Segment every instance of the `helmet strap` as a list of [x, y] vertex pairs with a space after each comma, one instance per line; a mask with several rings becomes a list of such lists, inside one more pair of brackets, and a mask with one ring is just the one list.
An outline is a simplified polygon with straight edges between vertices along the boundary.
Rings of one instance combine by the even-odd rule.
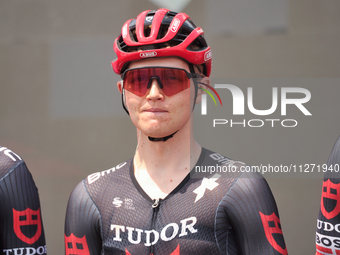
[[177, 131], [172, 134], [164, 137], [158, 138], [150, 137], [149, 135], [148, 139], [153, 142], [157, 142], [162, 141], [164, 142], [173, 137], [178, 131]]
[[[196, 100], [198, 92], [198, 84], [196, 79], [195, 78], [193, 79], [195, 91], [194, 101], [192, 110], [193, 112], [196, 104]], [[195, 73], [194, 65], [190, 63], [188, 63], [189, 69], [192, 74], [196, 74]]]
[[122, 87], [121, 100], [123, 108], [129, 116], [129, 113], [126, 106], [125, 105], [125, 91], [124, 93], [125, 90], [123, 86]]

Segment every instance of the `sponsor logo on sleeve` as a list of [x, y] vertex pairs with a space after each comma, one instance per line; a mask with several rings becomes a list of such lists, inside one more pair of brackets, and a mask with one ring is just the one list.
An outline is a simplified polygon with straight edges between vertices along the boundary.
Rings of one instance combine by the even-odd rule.
[[[339, 201], [340, 191], [340, 182], [339, 184], [335, 184], [330, 181], [330, 179], [327, 179], [329, 180], [323, 182], [322, 194], [321, 201], [321, 211], [325, 218], [330, 219], [331, 219], [337, 216], [340, 212], [340, 205]], [[331, 206], [326, 206], [326, 204], [329, 205], [334, 204], [336, 205], [332, 207], [334, 208], [328, 208]]]
[[[18, 211], [13, 208], [13, 228], [16, 235], [20, 240], [30, 245], [34, 243], [40, 238], [42, 231], [42, 229], [40, 209], [34, 211], [29, 208], [23, 211]], [[36, 230], [35, 234], [30, 237], [26, 235], [23, 231], [25, 227], [35, 228]]]
[[76, 237], [72, 232], [71, 235], [67, 237], [65, 234], [65, 243], [66, 255], [75, 255], [73, 254], [82, 255], [90, 255], [89, 249], [88, 246], [85, 235], [81, 238]]
[[327, 254], [336, 255], [340, 255], [340, 238], [326, 235], [321, 235], [323, 234], [316, 233], [316, 246], [317, 252], [316, 250], [316, 255], [329, 255]]
[[281, 228], [280, 219], [276, 216], [274, 212], [270, 215], [266, 215], [260, 212], [259, 212], [267, 239], [274, 249], [283, 255], [287, 255], [288, 254], [287, 249], [287, 247], [281, 247], [277, 241], [282, 240], [281, 242], [284, 244], [283, 237], [282, 229]]
[[[3, 254], [8, 255], [40, 255], [47, 254], [47, 248], [44, 239], [40, 239], [42, 232], [42, 224], [41, 219], [40, 208], [37, 210], [33, 210], [28, 208], [23, 211], [18, 211], [12, 208], [13, 214], [13, 230], [16, 235], [22, 242], [26, 243], [25, 247], [21, 247], [5, 249], [2, 250]], [[33, 245], [31, 246], [26, 246], [28, 245]]]

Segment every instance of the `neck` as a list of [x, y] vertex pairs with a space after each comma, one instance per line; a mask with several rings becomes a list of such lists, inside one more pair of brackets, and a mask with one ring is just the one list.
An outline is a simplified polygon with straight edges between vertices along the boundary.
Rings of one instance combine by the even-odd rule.
[[166, 141], [160, 141], [154, 142], [149, 140], [147, 136], [137, 129], [137, 135], [138, 143], [134, 159], [134, 163], [135, 175], [137, 180], [143, 189], [152, 199], [165, 197], [185, 178], [196, 163], [201, 152], [201, 147], [194, 139], [192, 134], [191, 125], [189, 127], [180, 129], [174, 136]]
[[138, 130], [137, 131], [137, 135], [138, 143], [134, 159], [135, 169], [146, 169], [151, 176], [154, 171], [159, 175], [161, 175], [159, 168], [164, 175], [165, 172], [174, 173], [177, 171], [185, 171], [189, 172], [195, 165], [199, 157], [201, 151], [201, 147], [194, 139], [190, 128], [182, 128], [171, 138], [166, 141], [150, 141], [147, 136]]

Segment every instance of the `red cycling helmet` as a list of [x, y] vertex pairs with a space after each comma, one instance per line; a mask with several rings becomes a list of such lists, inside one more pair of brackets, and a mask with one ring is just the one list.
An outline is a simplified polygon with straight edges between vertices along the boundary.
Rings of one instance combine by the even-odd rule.
[[203, 37], [204, 33], [200, 27], [196, 27], [187, 14], [173, 12], [163, 8], [156, 11], [147, 10], [139, 14], [136, 19], [131, 19], [125, 22], [122, 28], [121, 33], [115, 41], [113, 47], [117, 57], [112, 63], [113, 70], [118, 74], [122, 73], [129, 62], [146, 58], [175, 56], [181, 58], [194, 65], [204, 65], [203, 73], [208, 77], [210, 76], [212, 63], [212, 57], [211, 50]]

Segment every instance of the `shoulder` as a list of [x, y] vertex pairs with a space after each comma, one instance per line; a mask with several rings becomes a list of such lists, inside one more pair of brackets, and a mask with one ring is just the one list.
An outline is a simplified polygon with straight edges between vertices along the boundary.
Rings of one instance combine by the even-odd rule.
[[87, 176], [84, 180], [85, 185], [91, 185], [95, 183], [100, 184], [109, 180], [112, 181], [112, 178], [117, 178], [125, 176], [128, 174], [132, 159], [123, 162], [109, 169], [103, 171], [95, 172]]
[[201, 156], [199, 160], [195, 166], [192, 172], [191, 177], [196, 178], [217, 178], [221, 184], [223, 183], [228, 186], [228, 192], [231, 190], [251, 194], [255, 192], [257, 193], [262, 192], [271, 194], [269, 186], [267, 182], [263, 176], [257, 172], [252, 172], [253, 168], [249, 167], [245, 162], [238, 160], [234, 160], [219, 153], [208, 150], [203, 147]]
[[243, 172], [235, 182], [232, 188], [235, 190], [238, 190], [244, 194], [254, 196], [252, 197], [263, 196], [269, 194], [271, 195], [271, 191], [269, 186], [265, 178], [260, 174], [255, 172], [256, 173], [250, 172]]
[[328, 161], [328, 165], [335, 164], [337, 163], [338, 165], [340, 162], [340, 135], [334, 145], [329, 158]]
[[340, 181], [340, 136], [339, 136], [333, 147], [333, 148], [328, 159], [327, 166], [327, 170], [324, 174], [324, 180], [331, 179], [335, 182], [333, 183], [339, 183]]
[[95, 200], [98, 197], [102, 196], [103, 192], [108, 192], [108, 186], [112, 187], [112, 185], [119, 183], [122, 179], [125, 180], [129, 178], [129, 170], [132, 160], [133, 159], [128, 160], [123, 162], [109, 169], [102, 171], [95, 172], [89, 175], [78, 184], [71, 193], [70, 200], [74, 198], [76, 199], [81, 196], [85, 196]]
[[[7, 176], [10, 173], [17, 168], [20, 164], [24, 163], [24, 162], [19, 155], [18, 155], [9, 149], [5, 147], [1, 147], [0, 145], [0, 180]], [[27, 165], [23, 164], [23, 168], [26, 170], [27, 170], [26, 166]]]
[[243, 162], [238, 160], [234, 160], [219, 153], [211, 151], [205, 148], [202, 148], [202, 153], [192, 172], [192, 177], [203, 177], [207, 178], [215, 176], [215, 178], [221, 178], [236, 179], [240, 177], [247, 165]]

